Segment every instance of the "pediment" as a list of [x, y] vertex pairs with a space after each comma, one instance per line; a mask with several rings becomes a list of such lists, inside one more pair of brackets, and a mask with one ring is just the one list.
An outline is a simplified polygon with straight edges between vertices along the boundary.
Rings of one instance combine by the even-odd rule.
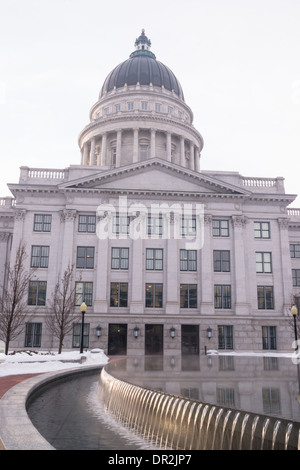
[[242, 188], [235, 186], [217, 179], [163, 160], [157, 159], [153, 159], [121, 167], [115, 169], [99, 172], [77, 180], [70, 181], [61, 185], [59, 188], [69, 190], [75, 189], [86, 190], [102, 190], [106, 191], [110, 190], [119, 191], [140, 191], [180, 193], [200, 193], [210, 195], [216, 194], [233, 195], [243, 195], [249, 193]]

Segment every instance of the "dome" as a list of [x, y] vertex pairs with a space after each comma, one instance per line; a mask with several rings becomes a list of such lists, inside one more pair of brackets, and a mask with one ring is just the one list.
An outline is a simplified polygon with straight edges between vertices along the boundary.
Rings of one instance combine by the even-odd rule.
[[175, 93], [184, 102], [184, 98], [181, 86], [173, 72], [165, 65], [157, 60], [155, 55], [150, 51], [151, 43], [145, 34], [143, 29], [141, 35], [136, 39], [135, 44], [136, 50], [131, 54], [129, 58], [114, 68], [107, 77], [101, 90], [99, 98], [116, 88], [121, 88], [125, 86], [133, 86], [139, 84], [142, 86], [150, 86], [159, 87]]

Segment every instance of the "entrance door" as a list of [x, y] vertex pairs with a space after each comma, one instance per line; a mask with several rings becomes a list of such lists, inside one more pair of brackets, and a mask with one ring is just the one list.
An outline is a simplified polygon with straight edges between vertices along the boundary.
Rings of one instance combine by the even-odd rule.
[[145, 326], [145, 355], [163, 355], [163, 325], [147, 324]]
[[182, 325], [181, 331], [182, 343], [181, 352], [182, 350], [182, 355], [199, 355], [199, 326], [197, 325]]
[[108, 355], [127, 355], [127, 324], [109, 324], [108, 343]]

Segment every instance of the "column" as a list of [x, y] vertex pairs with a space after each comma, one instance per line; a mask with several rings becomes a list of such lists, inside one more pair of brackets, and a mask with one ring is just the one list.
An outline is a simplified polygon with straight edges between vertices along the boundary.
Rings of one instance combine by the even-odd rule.
[[200, 170], [200, 154], [199, 149], [197, 146], [195, 149], [195, 170], [199, 172]]
[[101, 165], [104, 166], [106, 165], [106, 153], [107, 139], [107, 135], [105, 132], [102, 136], [101, 154]]
[[75, 222], [77, 215], [77, 211], [70, 209], [66, 209], [61, 212], [61, 222], [64, 222], [64, 230], [62, 247], [61, 270], [62, 273], [67, 269], [70, 264], [71, 267], [73, 260], [73, 253], [74, 245], [73, 247], [74, 228]]
[[139, 130], [140, 129], [136, 128], [134, 129], [133, 130], [133, 163], [137, 162], [139, 160], [138, 155], [138, 144]]
[[180, 305], [179, 300], [180, 296], [179, 291], [179, 277], [178, 254], [179, 248], [178, 239], [175, 238], [176, 231], [180, 225], [182, 216], [176, 213], [174, 214], [165, 214], [165, 221], [169, 228], [168, 238], [165, 245], [166, 259], [166, 265], [168, 269], [166, 271], [166, 282], [164, 282], [164, 289], [163, 296], [165, 299], [165, 310], [166, 314], [180, 314]]
[[156, 155], [156, 129], [151, 129], [151, 147], [150, 154], [151, 158], [154, 158]]
[[131, 302], [130, 303], [130, 314], [142, 314], [144, 311], [144, 296], [145, 286], [143, 274], [145, 267], [144, 268], [145, 257], [143, 256], [144, 246], [144, 242], [143, 238], [133, 239], [130, 249], [132, 253], [130, 260], [132, 264], [130, 271], [131, 275], [129, 282]]
[[250, 311], [250, 307], [247, 294], [246, 270], [245, 257], [245, 252], [243, 231], [248, 219], [242, 215], [232, 216], [234, 244], [234, 249], [232, 254], [234, 274], [234, 283], [231, 288], [232, 302], [232, 307], [234, 307], [233, 303], [234, 299], [234, 287], [235, 289], [235, 313], [238, 315], [249, 315]]
[[[279, 270], [275, 270], [275, 262], [273, 267], [274, 275], [274, 287], [275, 309], [282, 308], [282, 312], [286, 315], [290, 315], [291, 299], [292, 287], [292, 270], [290, 252], [290, 247], [288, 229], [289, 218], [278, 218], [280, 251], [280, 256], [281, 266]], [[281, 296], [282, 304], [280, 302], [279, 283], [281, 283], [282, 288], [281, 292], [282, 292]]]
[[99, 148], [97, 155], [97, 163], [96, 161], [97, 166], [100, 166], [101, 164], [101, 151]]
[[169, 132], [167, 132], [166, 137], [166, 154], [167, 160], [171, 162], [171, 133]]
[[94, 165], [95, 151], [95, 138], [94, 136], [91, 140], [90, 155], [90, 165]]
[[121, 145], [122, 131], [120, 128], [117, 132], [117, 139], [116, 156], [116, 167], [120, 167], [121, 165]]
[[180, 142], [180, 161], [182, 166], [186, 166], [185, 151], [185, 141], [183, 137], [181, 137]]
[[191, 141], [190, 143], [190, 167], [193, 171], [195, 167], [194, 156], [194, 145]]
[[88, 165], [88, 144], [86, 141], [83, 146], [83, 165]]
[[202, 249], [200, 251], [200, 267], [197, 269], [201, 270], [200, 272], [200, 279], [201, 299], [199, 299], [201, 307], [201, 314], [214, 314], [214, 297], [213, 274], [213, 267], [212, 244], [212, 215], [206, 214], [208, 215], [204, 215], [204, 241]]
[[109, 267], [110, 259], [110, 245], [108, 237], [101, 239], [98, 236], [97, 245], [96, 263], [97, 269], [94, 297], [94, 311], [98, 313], [107, 313], [108, 305], [109, 291], [109, 287], [108, 285], [109, 281], [110, 265]]

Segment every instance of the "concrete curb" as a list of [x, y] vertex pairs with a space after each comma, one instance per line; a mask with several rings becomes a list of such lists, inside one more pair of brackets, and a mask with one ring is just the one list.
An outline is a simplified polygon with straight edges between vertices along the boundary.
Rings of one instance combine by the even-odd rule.
[[95, 366], [82, 366], [77, 368], [56, 372], [44, 373], [28, 379], [14, 386], [4, 394], [0, 401], [0, 421], [1, 425], [0, 432], [0, 450], [55, 450], [55, 448], [40, 434], [31, 421], [27, 413], [27, 405], [30, 399], [42, 386], [48, 386], [61, 379], [75, 375], [85, 374], [93, 370], [99, 370], [104, 366], [99, 365]]

